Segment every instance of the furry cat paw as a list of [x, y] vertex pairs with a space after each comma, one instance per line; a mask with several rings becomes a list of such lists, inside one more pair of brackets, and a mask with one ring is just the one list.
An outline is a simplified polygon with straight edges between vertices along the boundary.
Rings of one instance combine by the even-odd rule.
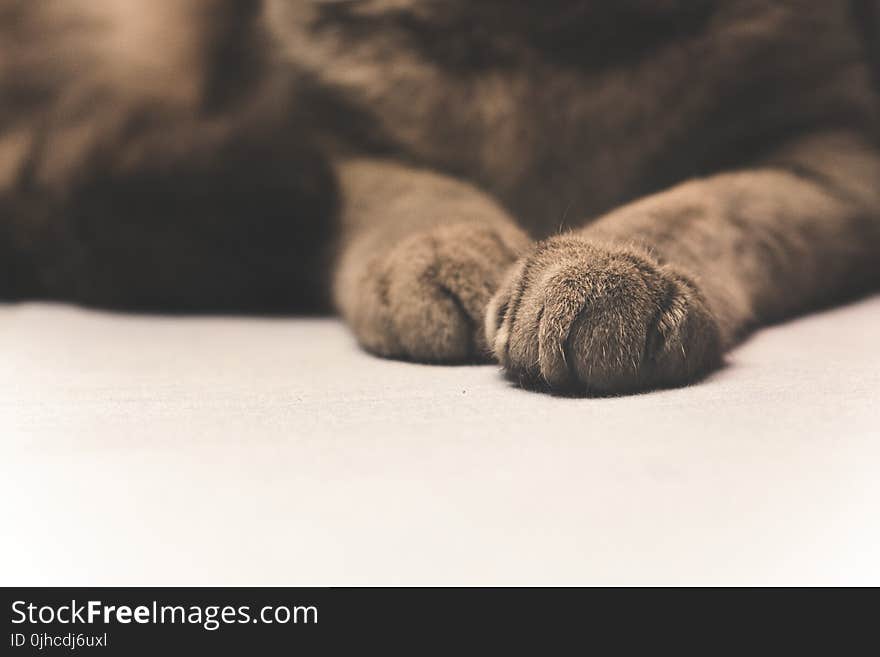
[[720, 361], [721, 351], [718, 327], [695, 284], [669, 266], [659, 264], [646, 254], [633, 249], [600, 246], [570, 235], [545, 240], [528, 256], [519, 261], [489, 305], [485, 321], [487, 341], [508, 374], [523, 385], [579, 394], [613, 394], [686, 384], [715, 367]]
[[357, 296], [349, 304], [348, 318], [358, 340], [366, 349], [382, 356], [428, 362], [470, 362], [487, 360], [491, 356], [484, 340], [483, 323], [485, 308], [507, 269], [529, 245], [529, 239], [515, 227], [463, 223], [440, 226], [408, 237], [368, 263], [355, 286]]

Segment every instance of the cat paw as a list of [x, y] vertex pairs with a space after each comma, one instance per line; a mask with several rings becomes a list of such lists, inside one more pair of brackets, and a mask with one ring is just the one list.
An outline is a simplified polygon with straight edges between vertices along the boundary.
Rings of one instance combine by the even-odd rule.
[[485, 323], [487, 342], [511, 378], [526, 386], [580, 394], [619, 394], [660, 387], [682, 385], [696, 379], [718, 365], [721, 358], [721, 343], [717, 324], [695, 284], [673, 268], [657, 263], [647, 254], [634, 249], [600, 246], [572, 236], [560, 236], [541, 243], [512, 269], [487, 309]]
[[381, 356], [434, 363], [475, 362], [488, 360], [491, 356], [484, 339], [483, 322], [485, 308], [507, 269], [527, 248], [531, 241], [514, 226], [493, 226], [461, 223], [441, 226], [408, 237], [368, 264], [354, 286], [357, 296], [350, 301], [346, 315], [360, 344], [368, 350]]

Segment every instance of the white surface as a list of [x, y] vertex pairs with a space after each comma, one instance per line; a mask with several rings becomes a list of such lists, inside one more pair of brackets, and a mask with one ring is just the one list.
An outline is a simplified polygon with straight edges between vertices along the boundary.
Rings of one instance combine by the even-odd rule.
[[240, 318], [169, 318], [117, 315], [39, 304], [0, 306], [0, 584], [763, 584], [880, 583], [880, 297], [766, 330], [732, 354], [729, 366], [699, 386], [617, 399], [567, 399], [516, 390], [492, 367], [430, 367], [379, 360], [360, 353], [337, 321]]

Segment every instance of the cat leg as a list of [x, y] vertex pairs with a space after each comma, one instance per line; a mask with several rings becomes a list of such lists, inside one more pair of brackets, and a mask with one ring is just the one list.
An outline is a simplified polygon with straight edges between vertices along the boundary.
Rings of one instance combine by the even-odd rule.
[[583, 229], [545, 240], [518, 262], [490, 304], [486, 319], [487, 340], [510, 375], [526, 384], [590, 394], [613, 394], [689, 383], [718, 366], [725, 351], [752, 326], [776, 320], [868, 290], [880, 282], [880, 154], [857, 134], [833, 133], [798, 140], [750, 169], [694, 180], [620, 208]]
[[462, 362], [484, 360], [488, 355], [482, 327], [485, 308], [506, 269], [530, 246], [530, 240], [494, 201], [470, 185], [445, 176], [392, 163], [369, 160], [353, 160], [338, 167], [343, 200], [341, 242], [334, 283], [335, 303], [362, 346], [377, 355], [429, 362]]

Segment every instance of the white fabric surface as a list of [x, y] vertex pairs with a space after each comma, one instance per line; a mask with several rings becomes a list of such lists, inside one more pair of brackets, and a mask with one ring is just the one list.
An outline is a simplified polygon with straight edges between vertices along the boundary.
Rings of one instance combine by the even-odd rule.
[[493, 367], [432, 367], [380, 360], [360, 353], [340, 322], [326, 319], [194, 318], [118, 315], [45, 304], [0, 305], [0, 584], [330, 585], [335, 584], [880, 584], [880, 296], [763, 331], [733, 353], [725, 370], [691, 388], [612, 399], [557, 398], [515, 389]]

